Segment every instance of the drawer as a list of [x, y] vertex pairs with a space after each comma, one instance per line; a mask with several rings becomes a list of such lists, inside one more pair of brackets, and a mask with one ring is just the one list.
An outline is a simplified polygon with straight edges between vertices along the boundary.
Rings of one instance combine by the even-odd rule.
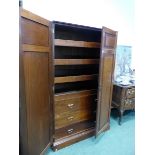
[[124, 109], [134, 109], [135, 107], [135, 98], [130, 98], [132, 99], [126, 99], [124, 102]]
[[89, 109], [85, 110], [81, 110], [73, 112], [69, 112], [57, 114], [55, 116], [55, 128], [58, 129], [56, 128], [61, 128], [72, 124], [75, 123], [80, 122], [86, 120], [95, 119], [96, 113], [95, 109], [94, 111]]
[[75, 134], [76, 133], [84, 130], [95, 126], [95, 122], [93, 121], [83, 121], [85, 122], [75, 123], [73, 124], [66, 127], [65, 127], [55, 130], [55, 139], [59, 139], [60, 138], [71, 135], [71, 134]]
[[126, 97], [129, 98], [134, 98], [135, 96], [135, 88], [129, 88], [128, 90], [127, 88]]
[[55, 114], [59, 114], [68, 112], [72, 112], [80, 110], [92, 109], [92, 110], [96, 108], [96, 105], [95, 100], [97, 95], [92, 94], [92, 95], [87, 96], [83, 96], [76, 98], [65, 99], [65, 96], [63, 100], [61, 100], [55, 101]]

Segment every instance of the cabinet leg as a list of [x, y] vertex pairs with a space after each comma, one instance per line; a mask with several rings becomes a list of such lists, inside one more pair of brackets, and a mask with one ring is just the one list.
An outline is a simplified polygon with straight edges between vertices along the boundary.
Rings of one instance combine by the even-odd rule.
[[122, 118], [124, 111], [123, 110], [119, 110], [119, 125], [123, 124], [122, 123]]

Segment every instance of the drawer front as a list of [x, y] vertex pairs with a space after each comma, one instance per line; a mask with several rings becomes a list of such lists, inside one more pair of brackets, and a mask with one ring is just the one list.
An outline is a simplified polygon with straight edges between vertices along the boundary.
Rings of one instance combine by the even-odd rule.
[[70, 125], [66, 127], [65, 127], [55, 130], [55, 139], [58, 139], [63, 137], [68, 136], [72, 134], [75, 134], [76, 133], [84, 130], [95, 126], [95, 122], [93, 121], [85, 121], [83, 122], [77, 123]]
[[78, 98], [65, 99], [63, 100], [55, 101], [55, 114], [59, 114], [68, 112], [68, 113], [80, 110], [93, 109], [91, 110], [95, 109], [96, 105], [95, 103], [96, 95], [91, 95], [89, 96], [82, 96]]
[[58, 114], [55, 115], [55, 126], [56, 130], [57, 128], [61, 128], [72, 124], [75, 123], [80, 122], [86, 120], [95, 119], [96, 111], [95, 111], [88, 109], [86, 110], [81, 110], [73, 112], [70, 112]]
[[134, 109], [135, 107], [135, 98], [130, 98], [132, 99], [126, 99], [124, 102], [124, 109]]
[[126, 97], [129, 98], [134, 98], [135, 96], [135, 88], [129, 88], [128, 90], [127, 88]]

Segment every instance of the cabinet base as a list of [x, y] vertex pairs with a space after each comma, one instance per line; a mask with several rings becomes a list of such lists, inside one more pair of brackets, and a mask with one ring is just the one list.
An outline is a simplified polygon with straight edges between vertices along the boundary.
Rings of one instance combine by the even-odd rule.
[[66, 137], [59, 139], [54, 142], [53, 141], [52, 150], [55, 151], [56, 151], [60, 149], [75, 143], [90, 137], [93, 136], [94, 136], [95, 132], [95, 129], [93, 128], [86, 130], [76, 134]]

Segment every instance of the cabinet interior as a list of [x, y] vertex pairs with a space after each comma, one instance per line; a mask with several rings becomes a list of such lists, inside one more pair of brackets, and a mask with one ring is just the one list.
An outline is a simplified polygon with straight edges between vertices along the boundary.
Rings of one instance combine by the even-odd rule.
[[[97, 89], [98, 85], [99, 62], [100, 52], [101, 32], [102, 31], [95, 28], [84, 27], [76, 26], [68, 24], [68, 25], [60, 23], [55, 22], [54, 27], [55, 32], [54, 34], [55, 44], [54, 49], [54, 53], [53, 53], [55, 61], [54, 68], [54, 78], [55, 76], [54, 85], [54, 91], [57, 96], [60, 93], [71, 93], [75, 91], [89, 90], [93, 89]], [[66, 43], [67, 40], [67, 45]]]

